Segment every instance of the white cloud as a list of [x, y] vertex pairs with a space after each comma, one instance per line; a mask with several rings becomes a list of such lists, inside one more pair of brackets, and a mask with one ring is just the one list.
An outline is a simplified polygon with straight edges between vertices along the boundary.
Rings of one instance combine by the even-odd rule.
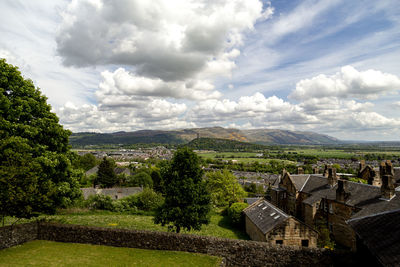
[[312, 98], [334, 97], [343, 98], [374, 99], [389, 93], [396, 93], [400, 88], [400, 79], [394, 75], [374, 70], [358, 71], [353, 66], [346, 66], [341, 68], [341, 71], [335, 75], [329, 76], [322, 74], [312, 78], [299, 81], [296, 85], [295, 91], [290, 94], [290, 97], [297, 100], [304, 100]]
[[214, 85], [210, 82], [206, 80], [194, 80], [190, 79], [185, 81], [164, 81], [158, 78], [148, 78], [130, 73], [123, 68], [119, 68], [112, 73], [108, 71], [101, 72], [103, 80], [98, 87], [101, 89], [96, 92], [96, 96], [101, 100], [113, 96], [126, 97], [127, 100], [133, 96], [146, 96], [169, 97], [179, 99], [183, 98], [196, 100], [203, 99], [218, 98], [222, 95], [219, 92], [214, 90]]
[[113, 1], [109, 0], [83, 1], [72, 1], [67, 10], [63, 14], [64, 19], [57, 37], [58, 50], [66, 65], [81, 66], [109, 64], [121, 64], [135, 66], [138, 74], [150, 77], [156, 77], [166, 80], [181, 80], [192, 76], [199, 72], [206, 66], [214, 62], [226, 61], [226, 52], [232, 50], [232, 47], [242, 44], [242, 31], [251, 30], [257, 19], [267, 19], [272, 12], [271, 6], [263, 10], [262, 3], [258, 0], [189, 1], [185, 0], [169, 1], [165, 0], [147, 1]]

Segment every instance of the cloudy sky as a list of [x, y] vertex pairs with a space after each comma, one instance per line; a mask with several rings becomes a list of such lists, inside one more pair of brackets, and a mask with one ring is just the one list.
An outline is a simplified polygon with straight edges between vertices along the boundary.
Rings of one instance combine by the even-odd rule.
[[130, 131], [142, 129], [166, 129], [217, 126], [241, 128], [273, 128], [319, 132], [342, 139], [359, 140], [400, 140], [400, 6], [397, 0], [366, 1], [362, 0], [277, 0], [273, 1], [255, 0], [80, 0], [76, 1], [56, 0], [1, 0], [0, 5], [0, 57], [19, 67], [24, 76], [33, 80], [46, 96], [65, 127], [74, 131], [94, 131], [99, 132]]

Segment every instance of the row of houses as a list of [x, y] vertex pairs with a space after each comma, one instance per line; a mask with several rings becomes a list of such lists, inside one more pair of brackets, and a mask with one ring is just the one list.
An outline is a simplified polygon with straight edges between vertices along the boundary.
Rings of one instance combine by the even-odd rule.
[[[292, 174], [284, 172], [277, 186], [273, 186], [269, 201], [263, 199], [255, 202], [244, 210], [246, 217], [246, 231], [253, 240], [264, 241], [275, 244], [306, 246], [316, 246], [316, 225], [323, 222], [329, 230], [331, 237], [339, 246], [348, 248], [354, 251], [362, 244], [370, 247], [373, 252], [378, 254], [384, 252], [384, 256], [376, 255], [383, 265], [388, 265], [388, 260], [397, 259], [400, 263], [400, 227], [393, 227], [393, 223], [379, 224], [380, 221], [388, 220], [387, 217], [397, 218], [400, 208], [400, 169], [392, 166], [391, 162], [382, 162], [378, 170], [361, 164], [360, 175], [364, 177], [364, 173], [371, 173], [367, 180], [370, 184], [357, 183], [339, 178], [334, 168], [326, 168], [323, 174]], [[388, 239], [383, 242], [381, 238], [386, 235]], [[392, 246], [386, 250], [381, 247]], [[391, 255], [387, 255], [388, 250], [392, 251]], [[395, 236], [399, 239], [395, 240], [390, 236]], [[399, 248], [394, 252], [393, 248]]]

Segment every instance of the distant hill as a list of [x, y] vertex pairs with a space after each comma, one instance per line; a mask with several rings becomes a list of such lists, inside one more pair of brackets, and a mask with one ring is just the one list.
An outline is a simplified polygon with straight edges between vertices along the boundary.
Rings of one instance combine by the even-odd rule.
[[309, 132], [292, 131], [284, 130], [263, 129], [241, 130], [230, 128], [212, 127], [206, 128], [198, 128], [174, 130], [169, 131], [153, 130], [144, 130], [132, 132], [100, 133], [73, 133], [70, 137], [70, 144], [75, 147], [79, 147], [89, 145], [113, 145], [120, 144], [125, 145], [141, 143], [180, 144], [187, 143], [198, 137], [205, 138], [212, 138], [232, 140], [243, 142], [267, 145], [276, 144], [294, 144], [301, 145], [324, 144], [337, 144], [341, 142], [338, 139], [325, 135]]
[[188, 143], [187, 146], [193, 149], [198, 150], [205, 150], [228, 151], [239, 151], [243, 152], [247, 151], [262, 150], [267, 148], [267, 146], [263, 145], [244, 142], [233, 140], [213, 138], [196, 138]]

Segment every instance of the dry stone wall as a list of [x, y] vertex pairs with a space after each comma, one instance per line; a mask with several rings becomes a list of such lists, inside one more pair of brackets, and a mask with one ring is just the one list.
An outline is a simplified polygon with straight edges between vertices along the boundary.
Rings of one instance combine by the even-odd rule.
[[205, 254], [222, 257], [226, 266], [339, 266], [350, 266], [352, 254], [320, 249], [277, 246], [272, 246], [262, 242], [227, 239], [186, 234], [180, 234], [160, 232], [117, 229], [46, 223], [43, 222], [39, 224], [34, 223], [19, 225], [12, 227], [4, 227], [0, 228], [0, 247], [1, 249], [13, 246], [36, 239], [63, 242], [83, 243], [121, 247], [126, 247], [146, 249], [182, 251]]
[[0, 227], [0, 249], [8, 248], [14, 246], [30, 241], [37, 239], [38, 229], [38, 224], [36, 221], [31, 223], [23, 224], [11, 226]]

